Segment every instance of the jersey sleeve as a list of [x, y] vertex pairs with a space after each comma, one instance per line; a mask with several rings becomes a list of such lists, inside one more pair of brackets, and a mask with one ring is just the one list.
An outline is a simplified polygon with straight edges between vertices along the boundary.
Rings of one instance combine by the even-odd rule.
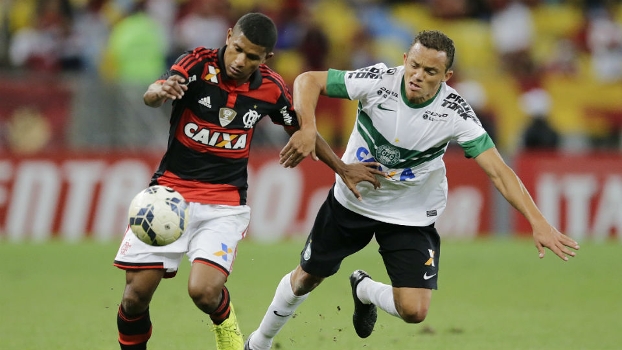
[[450, 91], [443, 101], [444, 106], [452, 110], [454, 133], [453, 139], [461, 146], [466, 158], [474, 158], [489, 148], [495, 147], [494, 143], [485, 130], [471, 106], [455, 91]]
[[371, 93], [376, 92], [376, 87], [380, 82], [384, 73], [387, 71], [387, 66], [382, 63], [352, 71], [348, 71], [329, 69], [328, 73], [326, 90], [329, 97], [341, 98], [353, 100], [363, 100]]
[[272, 113], [269, 116], [272, 122], [275, 124], [286, 126], [291, 126], [298, 127], [299, 125], [298, 119], [295, 111], [293, 105], [290, 95], [281, 94], [275, 106], [277, 111]]
[[278, 98], [276, 102], [274, 111], [269, 114], [271, 121], [275, 124], [286, 126], [291, 126], [298, 127], [299, 125], [298, 119], [293, 104], [293, 99], [290, 91], [281, 76], [273, 72], [270, 79], [274, 82], [274, 89], [277, 89]]
[[473, 140], [466, 142], [460, 144], [464, 152], [466, 158], [474, 158], [483, 152], [491, 148], [495, 147], [494, 143], [488, 134], [485, 133]]

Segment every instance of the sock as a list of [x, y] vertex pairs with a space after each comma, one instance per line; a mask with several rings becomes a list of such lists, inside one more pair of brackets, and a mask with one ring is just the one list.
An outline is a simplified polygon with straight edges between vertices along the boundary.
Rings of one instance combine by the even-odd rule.
[[117, 317], [117, 323], [119, 335], [118, 338], [121, 350], [145, 350], [146, 348], [147, 342], [150, 338], [152, 331], [152, 325], [148, 309], [143, 313], [139, 315], [131, 317], [126, 316], [121, 306], [119, 306]]
[[381, 309], [390, 314], [399, 318], [401, 318], [396, 309], [394, 300], [392, 287], [389, 285], [374, 281], [369, 278], [365, 278], [358, 284], [356, 292], [359, 299], [365, 304], [372, 303]]
[[230, 311], [230, 296], [227, 288], [223, 287], [221, 300], [216, 310], [209, 314], [210, 317], [214, 325], [218, 325], [225, 321], [229, 317]]
[[298, 306], [307, 298], [309, 294], [301, 296], [295, 296], [293, 292], [290, 280], [291, 276], [291, 272], [282, 278], [276, 290], [273, 300], [259, 326], [251, 338], [251, 342], [250, 347], [260, 349], [269, 348], [273, 339], [286, 323], [293, 315]]

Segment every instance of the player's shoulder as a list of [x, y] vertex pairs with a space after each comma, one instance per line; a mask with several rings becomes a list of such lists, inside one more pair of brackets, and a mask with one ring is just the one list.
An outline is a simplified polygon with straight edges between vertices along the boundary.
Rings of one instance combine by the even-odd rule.
[[277, 86], [281, 89], [286, 88], [287, 85], [284, 80], [282, 76], [277, 72], [265, 64], [261, 64], [258, 68], [260, 74], [262, 79], [262, 84], [273, 84]]
[[475, 119], [475, 113], [469, 103], [460, 94], [457, 90], [445, 83], [443, 83], [439, 92], [435, 99], [436, 99], [435, 104], [436, 108], [447, 114], [453, 118], [467, 120], [467, 118], [471, 118]]
[[218, 55], [219, 49], [213, 49], [202, 47], [198, 47], [191, 50], [188, 50], [182, 53], [176, 60], [173, 67], [175, 71], [176, 70], [189, 71], [194, 68], [198, 67], [202, 67], [207, 64], [212, 64], [218, 60]]
[[375, 64], [353, 70], [347, 72], [350, 77], [363, 78], [380, 79], [387, 75], [394, 75], [399, 72], [399, 67], [388, 67], [384, 62], [380, 62]]
[[370, 87], [373, 85], [392, 85], [395, 80], [401, 79], [403, 70], [398, 67], [389, 67], [384, 63], [377, 63], [372, 65], [349, 71], [343, 71], [344, 80], [352, 84]]

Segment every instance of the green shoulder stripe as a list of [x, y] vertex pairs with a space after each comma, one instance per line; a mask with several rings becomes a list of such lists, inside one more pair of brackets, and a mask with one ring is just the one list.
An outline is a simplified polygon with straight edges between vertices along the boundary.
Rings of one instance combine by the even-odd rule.
[[474, 158], [483, 152], [491, 148], [495, 147], [494, 143], [487, 133], [486, 133], [471, 141], [460, 144], [464, 151], [466, 158]]
[[346, 71], [331, 69], [328, 70], [327, 85], [326, 89], [328, 97], [351, 99], [347, 91], [345, 84], [345, 77]]

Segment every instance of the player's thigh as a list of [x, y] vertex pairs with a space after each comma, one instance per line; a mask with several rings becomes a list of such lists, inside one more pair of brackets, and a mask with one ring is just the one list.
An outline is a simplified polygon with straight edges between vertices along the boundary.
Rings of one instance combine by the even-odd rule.
[[413, 227], [387, 224], [375, 235], [379, 245], [379, 251], [382, 257], [393, 287], [398, 287], [437, 289], [437, 285], [440, 256], [440, 238], [433, 225], [422, 227]]
[[[222, 278], [215, 278], [213, 272], [219, 272], [225, 280], [231, 272], [233, 264], [237, 254], [237, 245], [244, 237], [247, 231], [250, 220], [250, 206], [203, 205], [194, 212], [193, 234], [188, 245], [187, 255], [193, 266], [191, 271], [193, 280], [204, 283], [220, 285]], [[198, 267], [197, 264], [204, 264], [209, 268]]]
[[196, 297], [202, 297], [204, 296], [217, 298], [220, 294], [227, 280], [227, 275], [223, 274], [221, 270], [217, 269], [210, 265], [196, 262], [192, 264], [188, 281], [188, 291], [191, 296]]
[[319, 211], [306, 243], [301, 253], [300, 265], [306, 273], [319, 277], [328, 277], [337, 272], [344, 258], [357, 252], [364, 248], [372, 239], [378, 222], [355, 213], [345, 208], [335, 200], [331, 190], [326, 201], [322, 205]]
[[165, 269], [138, 269], [136, 270], [126, 270], [126, 284], [123, 295], [124, 305], [126, 308], [130, 308], [130, 305], [145, 305], [150, 302], [160, 282], [165, 274]]

